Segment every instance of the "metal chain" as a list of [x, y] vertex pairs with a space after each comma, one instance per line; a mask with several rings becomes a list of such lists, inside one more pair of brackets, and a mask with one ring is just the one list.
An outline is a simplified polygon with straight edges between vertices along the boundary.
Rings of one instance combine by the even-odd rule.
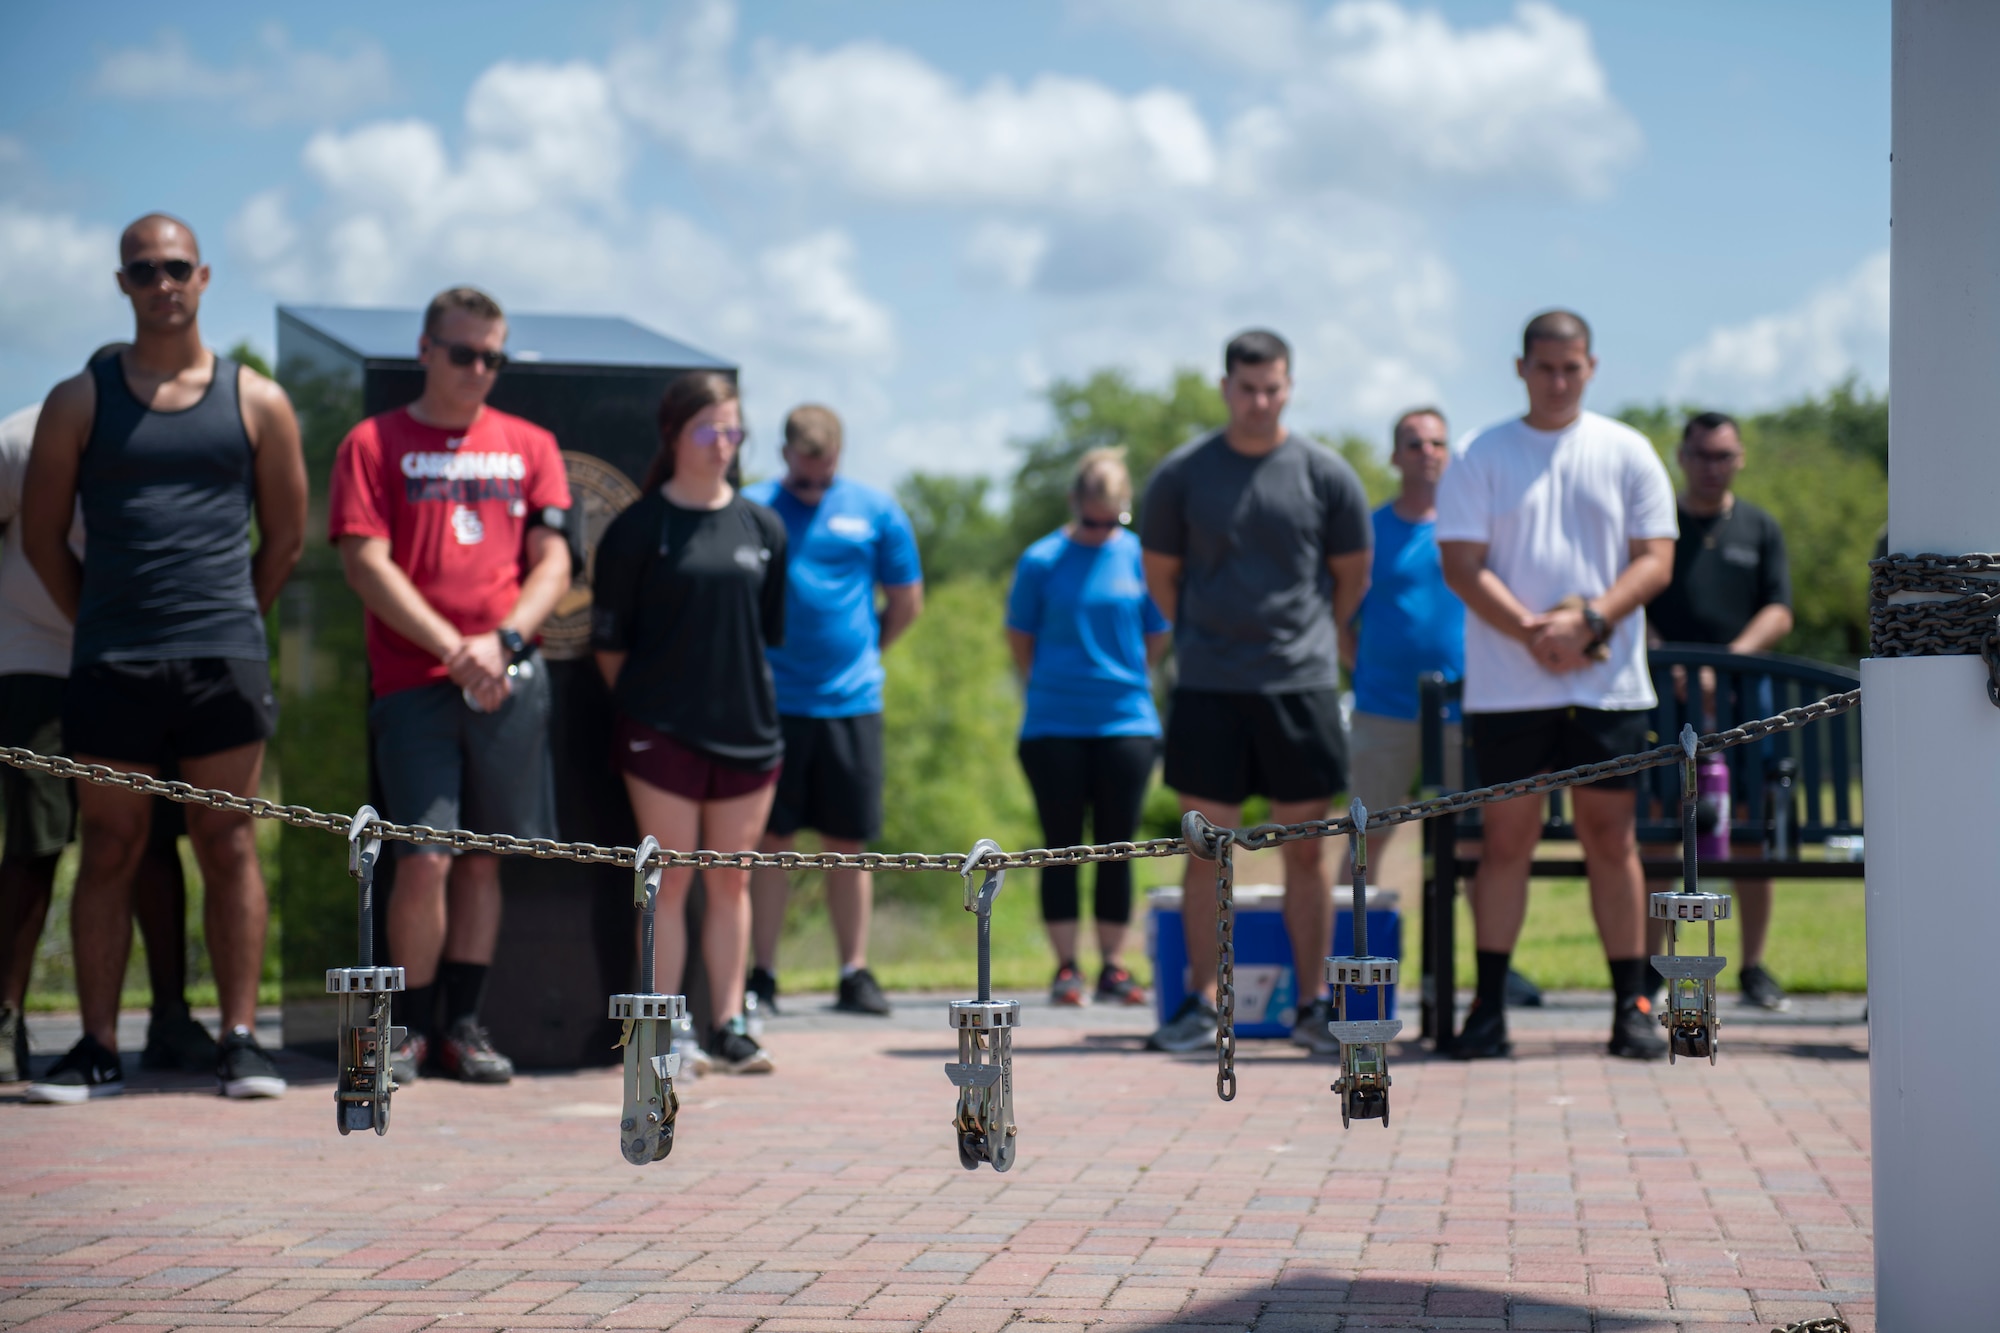
[[[79, 780], [348, 837], [354, 817], [210, 789], [14, 747], [0, 748], [0, 761], [23, 770]], [[1533, 795], [1680, 762], [1684, 756], [1680, 746], [1671, 744], [1623, 757], [1371, 812], [1366, 821], [1370, 829], [1419, 821], [1525, 795]], [[822, 869], [960, 873], [963, 853], [837, 853], [676, 851], [661, 850], [655, 863], [664, 867]], [[634, 868], [635, 848], [485, 834], [376, 820], [362, 830], [367, 836], [451, 849]], [[1186, 836], [1138, 841], [1028, 850], [983, 859], [985, 868], [1011, 870], [1185, 855], [1192, 850]], [[1860, 705], [1858, 688], [1699, 739], [1698, 753], [1713, 753], [1842, 714]], [[1260, 849], [1296, 840], [1340, 836], [1353, 832], [1351, 819], [1344, 817], [1229, 831], [1231, 845]]]
[[1849, 1325], [1843, 1320], [1837, 1317], [1824, 1317], [1790, 1324], [1780, 1328], [1773, 1328], [1770, 1333], [1850, 1333]]
[[1215, 863], [1216, 936], [1217, 944], [1217, 1066], [1216, 1087], [1219, 1100], [1233, 1101], [1238, 1087], [1235, 1073], [1234, 972], [1233, 848], [1238, 836], [1234, 830], [1212, 824], [1197, 811], [1190, 811], [1182, 817], [1183, 840], [1192, 856]]
[[[1991, 703], [2000, 708], [2000, 583], [1984, 576], [2000, 574], [2000, 554], [1972, 553], [1955, 556], [1927, 553], [1916, 555], [1896, 554], [1870, 561], [1870, 652], [1875, 657], [1977, 655], [1985, 661], [1989, 674], [1987, 689]], [[1916, 594], [1924, 600], [1890, 602], [1898, 594]]]

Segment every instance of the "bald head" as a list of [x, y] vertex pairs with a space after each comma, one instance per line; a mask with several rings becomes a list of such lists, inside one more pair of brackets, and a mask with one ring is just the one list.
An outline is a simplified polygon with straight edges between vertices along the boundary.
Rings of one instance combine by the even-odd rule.
[[198, 241], [191, 227], [179, 218], [163, 213], [150, 213], [130, 223], [120, 237], [120, 260], [125, 263], [151, 250], [170, 246], [186, 251], [185, 257], [199, 261], [200, 254]]

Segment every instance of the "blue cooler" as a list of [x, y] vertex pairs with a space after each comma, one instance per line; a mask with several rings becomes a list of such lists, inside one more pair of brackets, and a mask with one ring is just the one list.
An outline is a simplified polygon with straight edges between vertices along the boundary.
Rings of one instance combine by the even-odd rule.
[[[1283, 889], [1276, 885], [1239, 885], [1234, 889], [1235, 1009], [1237, 1035], [1247, 1037], [1288, 1037], [1295, 1022], [1298, 992], [1290, 943], [1282, 913]], [[1154, 968], [1154, 988], [1160, 1023], [1170, 1020], [1187, 995], [1187, 956], [1179, 886], [1150, 890], [1146, 917], [1148, 954]], [[1370, 949], [1375, 956], [1401, 958], [1399, 896], [1396, 890], [1369, 888], [1368, 932]], [[1334, 937], [1325, 954], [1351, 953], [1353, 936], [1352, 894], [1347, 886], [1336, 887]], [[1374, 991], [1349, 990], [1349, 1018], [1358, 1020], [1397, 1016], [1395, 986], [1387, 988], [1388, 1014], [1376, 1014]], [[1198, 927], [1213, 932], [1214, 923], [1207, 920]]]

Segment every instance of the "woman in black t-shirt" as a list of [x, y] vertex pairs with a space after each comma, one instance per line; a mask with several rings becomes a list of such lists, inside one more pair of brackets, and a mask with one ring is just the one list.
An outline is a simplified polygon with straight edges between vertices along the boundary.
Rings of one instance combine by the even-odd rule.
[[[787, 535], [777, 514], [740, 496], [738, 454], [744, 436], [736, 387], [726, 375], [696, 371], [670, 384], [658, 410], [661, 444], [638, 499], [605, 530], [594, 559], [592, 645], [615, 702], [614, 761], [623, 773], [639, 830], [673, 850], [754, 848], [764, 830], [783, 754], [772, 675], [763, 650], [782, 643]], [[699, 1069], [709, 1057], [731, 1072], [768, 1072], [772, 1061], [745, 1029], [742, 1004], [750, 926], [747, 869], [715, 868], [705, 871], [706, 907], [702, 944], [716, 1024], [706, 1052], [686, 1037], [674, 1044]], [[668, 867], [661, 879], [655, 971], [664, 990], [679, 988], [688, 946], [684, 911], [693, 870]]]

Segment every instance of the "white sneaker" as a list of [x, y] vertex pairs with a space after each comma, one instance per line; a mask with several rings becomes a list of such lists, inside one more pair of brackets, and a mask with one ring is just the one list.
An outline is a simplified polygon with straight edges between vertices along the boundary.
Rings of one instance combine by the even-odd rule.
[[696, 1079], [711, 1073], [713, 1065], [711, 1058], [691, 1035], [678, 1035], [673, 1039], [670, 1050], [681, 1057], [680, 1070], [683, 1078]]

